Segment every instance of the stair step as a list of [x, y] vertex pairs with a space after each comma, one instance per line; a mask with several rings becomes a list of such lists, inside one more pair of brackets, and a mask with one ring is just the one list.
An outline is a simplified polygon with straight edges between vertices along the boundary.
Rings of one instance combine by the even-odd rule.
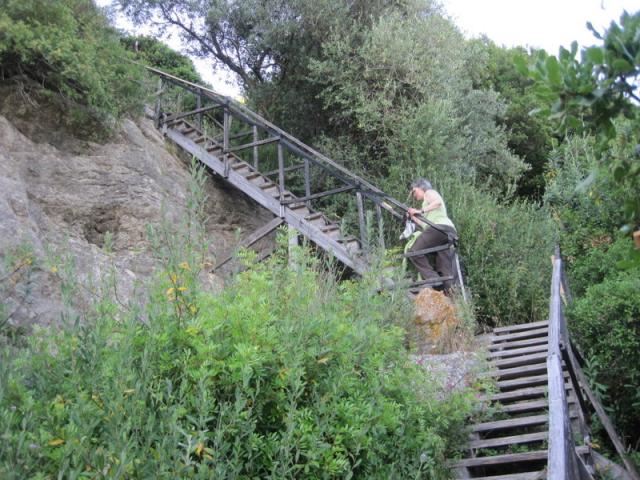
[[529, 416], [503, 420], [501, 420], [476, 424], [472, 426], [472, 431], [475, 433], [487, 432], [499, 430], [505, 430], [524, 427], [543, 425], [548, 422], [548, 414], [542, 414], [540, 415]]
[[496, 384], [500, 390], [508, 390], [517, 389], [523, 387], [546, 385], [547, 383], [547, 374], [541, 375], [535, 375], [526, 377], [507, 380], [498, 381]]
[[488, 352], [488, 357], [491, 359], [496, 359], [498, 360], [525, 355], [543, 352], [546, 354], [548, 347], [547, 343], [543, 343], [543, 344], [526, 347], [510, 349], [506, 350], [499, 350]]
[[510, 474], [491, 476], [473, 477], [474, 480], [541, 480], [545, 479], [547, 475], [545, 470], [539, 470], [541, 471], [523, 472]]
[[539, 363], [531, 365], [518, 366], [513, 368], [507, 368], [490, 371], [482, 375], [484, 378], [491, 377], [498, 378], [504, 380], [512, 379], [535, 375], [546, 373], [547, 369], [546, 360], [546, 356], [544, 363]]
[[196, 128], [189, 126], [187, 125], [189, 124], [183, 124], [186, 125], [186, 128], [179, 128], [180, 133], [186, 136], [187, 136], [196, 130], [194, 129]]
[[[505, 454], [493, 456], [468, 458], [456, 461], [449, 464], [452, 468], [492, 466], [492, 465], [511, 464], [530, 461], [547, 461], [547, 450], [540, 450], [536, 451], [510, 454]], [[576, 451], [579, 455], [583, 455], [589, 452], [589, 448], [584, 446], [576, 447]], [[514, 478], [521, 478], [519, 477], [511, 477]]]
[[[484, 395], [479, 397], [479, 401], [490, 402], [513, 402], [544, 397], [546, 397], [547, 391], [547, 385], [532, 387], [526, 387], [509, 391]], [[565, 384], [565, 388], [568, 392], [572, 390], [571, 384]]]
[[492, 339], [492, 343], [496, 344], [509, 341], [522, 340], [532, 338], [547, 337], [548, 333], [548, 326], [539, 328], [500, 335], [495, 335]]
[[360, 249], [360, 244], [359, 240], [352, 236], [348, 236], [338, 240], [338, 242], [344, 245], [347, 250], [351, 253], [357, 253]]
[[512, 333], [520, 331], [527, 330], [535, 329], [548, 326], [548, 321], [546, 320], [541, 321], [523, 324], [505, 326], [503, 327], [497, 327], [492, 330], [495, 335], [499, 335], [505, 333]]
[[329, 225], [321, 228], [321, 231], [332, 238], [337, 239], [341, 237], [341, 234], [340, 227], [336, 225]]
[[305, 217], [306, 218], [304, 219], [313, 225], [318, 226], [322, 226], [320, 227], [327, 225], [327, 222], [324, 216], [321, 212], [317, 212], [312, 214]]
[[505, 405], [501, 405], [498, 407], [500, 412], [505, 413], [514, 414], [529, 413], [542, 410], [548, 410], [548, 401], [545, 397], [544, 399], [513, 403]]
[[205, 142], [207, 140], [207, 136], [206, 138], [205, 134], [194, 139], [193, 141], [198, 144], [201, 143]]
[[545, 361], [546, 363], [547, 354], [546, 347], [545, 351], [527, 355], [523, 355], [512, 358], [505, 359], [501, 359], [491, 362], [491, 365], [499, 369], [506, 369], [529, 365], [539, 363]]
[[304, 203], [299, 203], [301, 204], [296, 204], [288, 206], [288, 208], [296, 214], [296, 215], [303, 216], [303, 217], [310, 214], [311, 212], [309, 209]]
[[541, 345], [548, 345], [548, 339], [545, 335], [545, 337], [534, 338], [522, 340], [518, 340], [510, 342], [499, 343], [493, 344], [489, 346], [489, 350], [493, 351], [498, 350], [506, 350], [524, 347], [530, 346]]
[[217, 151], [221, 152], [223, 151], [223, 147], [222, 146], [217, 144], [213, 144], [206, 147], [207, 152], [212, 153], [210, 152]]
[[548, 431], [538, 432], [487, 439], [471, 440], [467, 446], [471, 449], [491, 448], [498, 447], [503, 447], [518, 444], [524, 444], [544, 441], [548, 439]]

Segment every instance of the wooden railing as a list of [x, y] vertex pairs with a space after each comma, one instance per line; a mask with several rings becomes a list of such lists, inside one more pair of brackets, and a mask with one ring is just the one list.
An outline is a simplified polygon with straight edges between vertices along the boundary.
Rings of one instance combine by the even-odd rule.
[[[357, 213], [352, 226], [365, 254], [371, 251], [375, 243], [384, 251], [386, 241], [397, 237], [397, 225], [390, 233], [383, 218], [383, 211], [397, 221], [403, 221], [406, 217], [408, 206], [385, 193], [374, 185], [299, 140], [239, 103], [212, 90], [151, 67], [144, 68], [160, 78], [155, 113], [156, 121], [159, 128], [181, 119], [192, 118], [200, 130], [205, 122], [222, 132], [216, 137], [221, 144], [225, 166], [231, 165], [233, 155], [244, 154], [256, 170], [262, 161], [259, 148], [269, 146], [274, 147], [278, 166], [263, 175], [273, 176], [280, 192], [280, 217], [284, 217], [284, 208], [293, 203], [305, 203], [310, 207], [311, 203], [327, 197], [344, 194], [350, 196], [350, 205], [356, 204]], [[195, 109], [185, 112], [164, 111], [162, 95], [169, 83], [195, 95]], [[325, 178], [330, 178], [330, 188], [317, 192], [312, 192], [312, 167], [321, 169]], [[284, 197], [285, 190], [290, 187], [289, 174], [302, 172], [302, 186], [298, 176], [298, 191], [294, 199]], [[453, 249], [454, 269], [460, 270], [455, 248], [456, 239], [450, 238], [449, 245], [444, 247]], [[421, 229], [428, 226], [440, 230], [437, 226], [420, 215], [418, 225]], [[231, 131], [232, 122], [242, 124], [238, 132]], [[287, 165], [285, 159], [294, 159], [293, 165]], [[231, 140], [241, 140], [241, 144], [233, 145]], [[431, 252], [422, 251], [413, 254], [426, 254]], [[460, 272], [458, 281], [462, 281]]]
[[[590, 407], [597, 414], [626, 469], [625, 475], [632, 480], [640, 480], [638, 473], [633, 463], [628, 457], [623, 444], [599, 400], [590, 388], [587, 379], [576, 358], [576, 353], [570, 340], [564, 313], [564, 304], [571, 298], [565, 277], [560, 250], [556, 248], [553, 263], [549, 317], [549, 329], [547, 363], [548, 377], [549, 421], [548, 466], [548, 479], [557, 480], [580, 480], [593, 478], [582, 458], [576, 454], [575, 436], [579, 436], [585, 445], [590, 445], [589, 420], [591, 414]], [[563, 363], [569, 375], [576, 401], [578, 431], [574, 432], [571, 428], [569, 406], [566, 393]]]

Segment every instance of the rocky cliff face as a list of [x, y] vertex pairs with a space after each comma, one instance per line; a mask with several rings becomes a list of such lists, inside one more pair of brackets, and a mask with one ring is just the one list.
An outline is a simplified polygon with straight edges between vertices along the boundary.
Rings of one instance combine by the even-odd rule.
[[[155, 268], [146, 233], [147, 225], [159, 224], [164, 215], [176, 221], [184, 211], [190, 172], [186, 162], [170, 152], [162, 137], [149, 120], [124, 120], [114, 138], [103, 144], [77, 138], [65, 124], [65, 114], [55, 102], [26, 100], [17, 88], [0, 87], [0, 263], [20, 247], [28, 246], [41, 261], [37, 261], [28, 285], [15, 285], [21, 280], [5, 270], [0, 289], [5, 315], [13, 325], [29, 326], [34, 323], [47, 324], [58, 320], [61, 310], [60, 278], [50, 257], [63, 254], [73, 259], [80, 282], [85, 284], [100, 277], [113, 265], [116, 271], [119, 298], [123, 303], [130, 299], [137, 283], [149, 277]], [[220, 180], [212, 177], [207, 182], [207, 221], [205, 228], [211, 240], [211, 256], [231, 248], [237, 239], [237, 230], [251, 231], [270, 219], [271, 215]], [[92, 302], [91, 294], [89, 290], [79, 293], [81, 304]], [[111, 253], [104, 250], [107, 232], [111, 232], [112, 242]], [[210, 283], [219, 286], [222, 280], [210, 275]]]

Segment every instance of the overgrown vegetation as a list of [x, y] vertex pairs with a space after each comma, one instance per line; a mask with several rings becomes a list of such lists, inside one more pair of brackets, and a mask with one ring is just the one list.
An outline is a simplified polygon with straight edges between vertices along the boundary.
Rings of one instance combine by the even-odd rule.
[[62, 477], [193, 478], [446, 478], [444, 456], [464, 438], [462, 426], [473, 405], [473, 396], [460, 390], [443, 397], [422, 369], [409, 360], [404, 347], [404, 299], [372, 294], [372, 285], [365, 281], [337, 284], [303, 249], [295, 252], [295, 269], [288, 266], [286, 253], [243, 273], [219, 296], [202, 291], [199, 277], [207, 262], [202, 223], [202, 173], [197, 173], [184, 219], [175, 231], [165, 224], [151, 231], [159, 262], [146, 305], [124, 309], [107, 297], [96, 303], [93, 310], [66, 328], [37, 330], [29, 339], [27, 349], [1, 348], [2, 367], [0, 374], [0, 477], [9, 479]]
[[119, 36], [91, 0], [69, 0], [52, 2], [45, 0], [0, 0], [0, 76], [2, 80], [20, 83], [30, 80], [45, 87], [48, 92], [63, 95], [77, 118], [76, 124], [81, 125], [89, 118], [102, 120], [102, 128], [127, 113], [140, 111], [146, 94], [141, 84], [142, 70], [126, 60], [130, 57], [120, 43]]

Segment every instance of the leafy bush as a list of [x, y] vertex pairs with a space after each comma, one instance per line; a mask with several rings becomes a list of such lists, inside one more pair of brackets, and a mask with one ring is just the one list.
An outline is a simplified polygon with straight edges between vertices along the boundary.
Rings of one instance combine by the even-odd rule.
[[603, 400], [606, 405], [612, 405], [617, 426], [625, 433], [637, 435], [640, 428], [640, 394], [637, 386], [640, 382], [640, 295], [640, 268], [607, 276], [605, 280], [587, 288], [585, 294], [576, 300], [568, 311], [569, 325], [571, 332], [575, 334], [586, 356], [591, 361], [595, 375], [590, 379], [606, 388], [606, 396]]
[[[237, 276], [233, 284], [218, 296], [203, 291], [199, 277], [206, 264], [204, 236], [198, 219], [203, 214], [202, 201], [188, 201], [185, 218], [173, 234], [163, 225], [152, 230], [156, 251], [161, 264], [145, 309], [134, 303], [127, 312], [108, 299], [97, 302], [82, 326], [61, 331], [45, 330], [34, 333], [27, 350], [0, 349], [0, 433], [0, 477], [9, 479], [92, 476], [114, 478], [446, 478], [444, 456], [465, 437], [462, 425], [472, 406], [471, 396], [460, 392], [441, 398], [423, 369], [412, 363], [403, 347], [405, 332], [400, 324], [407, 306], [402, 296], [372, 295], [373, 285], [367, 281], [338, 283], [311, 263], [312, 256], [305, 249], [294, 252], [295, 266], [289, 267], [284, 254]], [[202, 198], [202, 176], [191, 191]]]
[[19, 78], [25, 76], [76, 103], [88, 108], [89, 114], [105, 119], [109, 117], [119, 117], [127, 112], [139, 110], [144, 99], [140, 84], [141, 74], [140, 68], [128, 62], [129, 55], [119, 42], [119, 36], [91, 0], [69, 0], [64, 2], [41, 0], [0, 0], [0, 62], [3, 78]]

